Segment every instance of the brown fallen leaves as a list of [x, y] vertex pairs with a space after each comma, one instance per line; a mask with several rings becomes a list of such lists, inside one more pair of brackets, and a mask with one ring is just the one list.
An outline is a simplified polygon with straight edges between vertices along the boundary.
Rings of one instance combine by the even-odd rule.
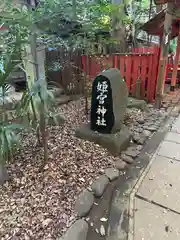
[[[76, 198], [83, 189], [91, 184], [94, 179], [100, 174], [103, 174], [105, 168], [111, 167], [118, 158], [113, 157], [104, 149], [99, 146], [87, 141], [81, 140], [74, 136], [74, 132], [77, 126], [87, 121], [84, 112], [84, 102], [82, 99], [77, 101], [72, 102], [57, 109], [58, 112], [62, 112], [67, 121], [63, 126], [48, 127], [48, 136], [49, 160], [42, 171], [41, 169], [43, 153], [41, 148], [36, 145], [36, 139], [35, 134], [29, 133], [23, 133], [23, 148], [16, 156], [13, 163], [9, 164], [8, 170], [11, 180], [4, 185], [0, 187], [0, 240], [52, 240], [56, 239], [58, 235], [62, 235], [70, 224], [77, 218], [73, 210]], [[130, 109], [126, 116], [126, 123], [133, 131], [137, 129], [136, 119], [142, 117], [142, 112], [136, 109]]]
[[65, 105], [57, 110], [62, 112], [67, 120], [66, 125], [52, 127], [48, 129], [48, 134], [49, 160], [42, 171], [41, 167], [43, 153], [41, 148], [36, 145], [36, 139], [34, 134], [26, 133], [23, 134], [23, 148], [16, 156], [13, 163], [9, 164], [8, 169], [11, 181], [0, 187], [0, 240], [14, 239], [22, 240], [47, 240], [54, 239], [63, 233], [76, 217], [73, 211], [75, 200], [80, 191], [92, 183], [96, 176], [103, 173], [103, 169], [112, 166], [117, 159], [113, 157], [104, 149], [99, 146], [89, 142], [78, 139], [74, 136], [74, 131], [76, 127], [87, 120], [84, 114], [84, 107], [82, 99]]

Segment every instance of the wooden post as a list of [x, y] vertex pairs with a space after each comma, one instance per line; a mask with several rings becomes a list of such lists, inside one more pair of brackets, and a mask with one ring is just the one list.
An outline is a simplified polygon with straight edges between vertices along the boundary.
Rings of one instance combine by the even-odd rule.
[[136, 90], [135, 95], [137, 99], [140, 99], [141, 97], [141, 81], [139, 77], [136, 82]]
[[155, 103], [155, 107], [160, 108], [163, 96], [164, 90], [165, 77], [167, 61], [168, 57], [169, 46], [171, 38], [172, 22], [172, 17], [173, 3], [168, 3], [166, 14], [165, 16], [164, 27], [163, 37], [161, 47], [161, 51], [160, 56], [158, 73], [157, 80], [157, 86]]
[[173, 66], [173, 70], [171, 82], [171, 91], [174, 91], [175, 90], [176, 82], [177, 73], [178, 69], [178, 65], [180, 53], [180, 28], [179, 26], [179, 31], [177, 44], [176, 51], [175, 60]]

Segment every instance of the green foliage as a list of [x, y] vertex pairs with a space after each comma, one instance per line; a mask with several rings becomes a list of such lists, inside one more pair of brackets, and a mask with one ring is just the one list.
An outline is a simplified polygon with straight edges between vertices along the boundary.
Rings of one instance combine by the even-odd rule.
[[[34, 11], [25, 7], [11, 5], [7, 5], [8, 15], [4, 14], [0, 21], [0, 25], [9, 25], [9, 32], [2, 34], [2, 42], [7, 45], [16, 33], [18, 33], [21, 40], [27, 43], [32, 32], [38, 30], [38, 40], [50, 46], [62, 46], [68, 48], [86, 47], [87, 42], [96, 43], [97, 41], [97, 35], [103, 31], [111, 33], [113, 31], [112, 18], [116, 18], [116, 21], [124, 20], [124, 25], [128, 19], [123, 13], [124, 4], [113, 4], [108, 0], [87, 1], [83, 0], [78, 1], [74, 0], [74, 5], [72, 1], [54, 0], [42, 0], [36, 10]], [[81, 29], [73, 29], [77, 23]], [[62, 35], [68, 32], [68, 37], [64, 38]], [[98, 39], [98, 42], [105, 37], [102, 34], [102, 38]], [[72, 27], [72, 31], [68, 31], [71, 27]]]
[[[16, 116], [20, 116], [24, 119], [24, 127], [26, 125], [26, 130], [29, 126], [37, 129], [38, 139], [45, 147], [45, 139], [46, 126], [49, 118], [53, 118], [55, 123], [57, 123], [56, 115], [54, 115], [54, 105], [55, 101], [54, 96], [51, 91], [49, 91], [47, 87], [47, 83], [45, 79], [39, 79], [32, 85], [31, 89], [28, 89], [24, 92], [21, 100], [17, 106], [16, 111]], [[15, 151], [19, 146], [20, 140], [19, 136], [19, 132], [23, 127], [22, 125], [15, 124], [9, 123], [8, 114], [6, 107], [6, 99], [7, 93], [9, 89], [10, 79], [11, 74], [17, 65], [12, 59], [14, 58], [14, 52], [8, 57], [4, 58], [4, 61], [1, 61], [0, 74], [0, 88], [1, 90], [0, 99], [2, 103], [1, 109], [0, 120], [0, 163], [5, 163], [11, 158], [12, 158]], [[27, 127], [27, 116], [29, 123]]]
[[22, 126], [17, 124], [12, 124], [8, 122], [8, 114], [5, 106], [7, 93], [9, 89], [10, 79], [10, 75], [17, 65], [16, 60], [15, 62], [16, 50], [14, 47], [14, 51], [8, 56], [1, 56], [0, 69], [0, 101], [1, 105], [0, 110], [0, 164], [3, 164], [9, 161], [10, 157], [12, 158], [16, 148], [19, 146], [19, 137], [18, 130], [22, 129]]
[[37, 139], [39, 144], [43, 146], [44, 150], [44, 161], [45, 163], [48, 159], [48, 153], [46, 128], [50, 118], [56, 124], [58, 124], [58, 117], [59, 117], [55, 112], [55, 98], [53, 94], [48, 88], [47, 83], [45, 79], [40, 79], [36, 81], [35, 81], [33, 85], [25, 91], [20, 102], [18, 107], [17, 108], [17, 115], [20, 115], [27, 123], [27, 119], [28, 117], [28, 122], [31, 127], [35, 129], [36, 129], [36, 133]]
[[8, 162], [10, 159], [10, 158], [12, 159], [15, 152], [18, 147], [20, 147], [20, 138], [18, 132], [20, 130], [22, 130], [22, 126], [17, 124], [10, 124], [4, 121], [0, 121], [0, 164], [4, 164]]
[[55, 111], [54, 107], [55, 103], [55, 99], [53, 94], [52, 92], [48, 90], [47, 83], [45, 79], [40, 79], [36, 81], [33, 84], [30, 89], [28, 87], [27, 89], [23, 94], [22, 98], [17, 108], [17, 114], [26, 118], [28, 115], [29, 122], [32, 127], [36, 128], [38, 126], [39, 128], [40, 119], [42, 114], [44, 115], [47, 120], [50, 113], [51, 112]]

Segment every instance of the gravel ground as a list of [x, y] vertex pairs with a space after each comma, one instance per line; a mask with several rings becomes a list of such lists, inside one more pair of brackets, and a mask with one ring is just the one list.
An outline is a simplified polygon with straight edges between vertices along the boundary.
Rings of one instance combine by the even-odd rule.
[[[41, 148], [36, 146], [36, 139], [34, 134], [23, 134], [23, 148], [14, 159], [14, 162], [9, 165], [8, 170], [11, 180], [4, 185], [0, 187], [0, 240], [14, 239], [23, 240], [54, 240], [58, 235], [62, 235], [70, 225], [76, 218], [74, 211], [73, 211], [76, 198], [83, 189], [91, 184], [94, 179], [100, 174], [102, 174], [105, 168], [113, 166], [117, 158], [113, 157], [103, 148], [90, 142], [77, 139], [74, 135], [74, 130], [81, 124], [87, 122], [84, 112], [84, 107], [82, 99], [63, 106], [59, 108], [67, 120], [66, 125], [53, 127], [48, 129], [49, 160], [42, 171], [41, 166], [43, 153]], [[143, 121], [151, 121], [159, 118], [159, 111], [154, 111], [151, 107], [148, 113], [143, 113], [139, 110], [135, 109], [128, 109], [125, 120], [132, 132], [137, 132]], [[139, 119], [141, 123], [138, 123]]]

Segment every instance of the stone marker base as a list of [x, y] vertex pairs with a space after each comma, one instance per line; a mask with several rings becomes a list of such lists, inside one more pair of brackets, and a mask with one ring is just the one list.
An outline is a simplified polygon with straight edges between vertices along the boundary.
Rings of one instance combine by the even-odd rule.
[[136, 99], [131, 97], [130, 98], [129, 96], [128, 101], [127, 107], [130, 108], [134, 108], [141, 109], [143, 111], [147, 109], [147, 103], [143, 100]]
[[96, 144], [98, 144], [103, 147], [107, 149], [112, 155], [117, 156], [124, 150], [127, 148], [130, 142], [131, 135], [129, 130], [128, 129], [125, 125], [122, 125], [122, 127], [120, 131], [114, 134], [101, 134], [97, 132], [92, 131], [90, 128], [90, 124], [86, 124], [77, 129], [75, 134], [76, 136], [76, 137], [93, 142]]

